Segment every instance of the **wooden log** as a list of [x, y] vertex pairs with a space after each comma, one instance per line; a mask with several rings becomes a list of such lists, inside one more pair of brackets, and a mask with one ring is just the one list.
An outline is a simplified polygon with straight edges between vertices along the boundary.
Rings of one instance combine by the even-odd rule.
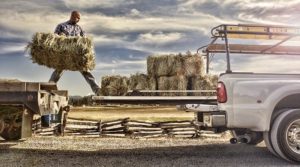
[[154, 133], [143, 133], [139, 132], [135, 132], [131, 134], [134, 136], [144, 136], [157, 135], [164, 135], [161, 133], [156, 133], [158, 132]]
[[53, 128], [46, 128], [42, 129], [39, 129], [35, 131], [36, 133], [49, 132], [53, 132], [56, 130]]
[[122, 125], [123, 122], [122, 121], [118, 121], [113, 123], [108, 124], [106, 123], [104, 124], [102, 123], [101, 127], [104, 128], [113, 126], [118, 125]]
[[102, 131], [115, 129], [120, 128], [124, 128], [125, 130], [126, 127], [120, 124], [112, 126], [111, 126], [103, 128], [104, 127], [100, 127], [102, 128]]
[[190, 126], [195, 126], [193, 124], [189, 123], [168, 123], [166, 124], [160, 124], [160, 126], [185, 126], [189, 125]]
[[169, 132], [184, 131], [195, 131], [197, 130], [193, 127], [189, 127], [185, 128], [178, 128], [168, 129]]
[[101, 135], [115, 134], [123, 134], [125, 137], [125, 132], [123, 131], [103, 131], [102, 130]]
[[68, 126], [68, 124], [65, 128], [65, 130], [98, 130], [98, 127], [95, 126], [85, 127], [76, 126], [78, 127], [71, 126]]
[[102, 120], [96, 120], [90, 119], [80, 118], [68, 117], [67, 120], [71, 120], [84, 121], [97, 122]]
[[150, 127], [127, 127], [127, 130], [130, 131], [162, 131], [164, 130], [160, 128]]
[[131, 137], [138, 138], [155, 138], [162, 137], [166, 137], [166, 135], [162, 134], [151, 134], [153, 135], [149, 135], [137, 136], [133, 136]]
[[97, 126], [98, 122], [86, 121], [71, 120], [67, 120], [67, 124], [76, 125], [82, 125], [93, 126]]
[[184, 120], [182, 121], [169, 121], [159, 122], [157, 123], [162, 124], [175, 123], [190, 123], [193, 121], [191, 120]]
[[134, 134], [163, 134], [163, 131], [136, 131], [134, 132], [132, 133]]
[[89, 135], [98, 135], [99, 136], [100, 135], [99, 132], [95, 132], [91, 133], [93, 132], [87, 133], [82, 133], [76, 132], [78, 133], [74, 132], [72, 133], [66, 133], [66, 135], [73, 135], [77, 136], [84, 135], [88, 136]]
[[128, 118], [123, 118], [125, 119], [121, 119], [106, 121], [102, 121], [102, 124], [107, 124], [114, 123], [119, 121], [124, 122], [126, 122], [130, 119]]
[[176, 135], [192, 135], [197, 133], [194, 131], [181, 131], [179, 132], [170, 132], [167, 134]]
[[127, 124], [132, 125], [145, 125], [154, 126], [158, 126], [159, 124], [160, 123], [152, 122], [141, 121], [133, 120], [129, 120], [127, 123]]
[[145, 125], [135, 125], [129, 124], [125, 123], [127, 124], [123, 124], [124, 126], [129, 127], [138, 127], [151, 128], [157, 128], [157, 126]]
[[178, 125], [174, 126], [176, 125], [172, 126], [167, 126], [163, 125], [160, 127], [164, 129], [168, 129], [181, 128], [194, 128], [194, 126], [192, 125]]
[[70, 130], [66, 130], [63, 132], [68, 133], [90, 133], [99, 132], [97, 130], [93, 130], [79, 129], [74, 129], [76, 130], [72, 129]]
[[109, 132], [114, 131], [118, 131], [122, 130], [122, 131], [126, 130], [126, 127], [119, 127], [117, 128], [103, 129], [102, 128], [102, 132]]
[[202, 130], [198, 132], [201, 134], [216, 134], [214, 131]]
[[116, 137], [117, 138], [118, 137], [123, 138], [127, 136], [124, 134], [101, 134], [100, 137]]
[[187, 135], [183, 134], [179, 134], [177, 135], [172, 135], [172, 137], [181, 138], [194, 138], [194, 135], [188, 134]]
[[222, 136], [222, 134], [199, 134], [200, 137], [215, 138], [221, 138]]
[[52, 132], [41, 132], [43, 133], [39, 133], [38, 135], [45, 136], [51, 136], [55, 134]]

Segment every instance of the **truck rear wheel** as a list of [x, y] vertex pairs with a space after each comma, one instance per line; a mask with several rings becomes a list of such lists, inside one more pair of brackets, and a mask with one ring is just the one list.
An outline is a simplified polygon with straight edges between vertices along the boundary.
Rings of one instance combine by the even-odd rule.
[[18, 116], [11, 120], [8, 120], [10, 121], [4, 124], [6, 124], [1, 134], [0, 135], [0, 136], [6, 140], [17, 140], [21, 139], [22, 123], [22, 116]]
[[0, 136], [6, 140], [17, 140], [21, 139], [22, 129], [22, 121], [23, 107], [21, 106], [0, 106], [0, 122], [2, 122], [0, 128]]
[[300, 162], [300, 109], [292, 109], [287, 111], [280, 114], [275, 120], [271, 128], [270, 135], [270, 140], [275, 152], [281, 157], [289, 161]]
[[278, 157], [278, 155], [275, 151], [272, 145], [270, 138], [270, 132], [264, 132], [263, 135], [264, 141], [267, 148], [271, 153], [277, 157]]

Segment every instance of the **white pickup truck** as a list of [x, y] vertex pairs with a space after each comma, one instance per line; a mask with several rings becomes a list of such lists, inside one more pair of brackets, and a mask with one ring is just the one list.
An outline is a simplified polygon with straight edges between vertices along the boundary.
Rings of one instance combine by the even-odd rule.
[[[295, 37], [299, 36], [300, 28], [279, 26], [253, 25], [220, 25], [212, 30], [213, 37], [225, 39], [225, 45], [215, 44], [215, 38], [210, 45], [205, 46], [204, 51], [207, 55], [208, 63], [210, 53], [227, 53], [227, 72], [220, 75], [217, 88], [217, 105], [186, 105], [184, 109], [196, 112], [198, 122], [208, 128], [216, 128], [217, 131], [232, 130], [234, 137], [229, 141], [233, 144], [238, 142], [252, 144], [256, 144], [264, 140], [267, 147], [273, 154], [286, 160], [299, 163], [300, 161], [300, 75], [290, 74], [272, 74], [232, 72], [230, 68], [230, 60], [229, 53], [252, 54], [300, 55], [300, 46], [279, 46], [285, 41]], [[228, 38], [261, 39], [275, 39], [281, 41], [273, 45], [254, 45], [228, 44]]]

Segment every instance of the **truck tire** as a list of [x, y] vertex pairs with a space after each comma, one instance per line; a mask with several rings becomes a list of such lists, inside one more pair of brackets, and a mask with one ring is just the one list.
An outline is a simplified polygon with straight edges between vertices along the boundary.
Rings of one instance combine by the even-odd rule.
[[300, 109], [291, 109], [282, 113], [277, 117], [272, 125], [271, 129], [270, 140], [275, 152], [281, 157], [286, 160], [296, 162], [300, 162]]
[[270, 132], [264, 132], [263, 135], [264, 141], [267, 148], [271, 153], [277, 157], [278, 157], [278, 155], [275, 151], [272, 145], [270, 138]]
[[4, 120], [5, 124], [4, 122], [5, 125], [1, 133], [0, 134], [1, 137], [6, 140], [17, 140], [21, 139], [22, 127], [22, 113], [18, 113], [13, 117], [9, 119]]
[[19, 127], [14, 127], [13, 125], [9, 125], [9, 127], [5, 128], [1, 134], [0, 135], [3, 139], [8, 140], [17, 140], [21, 139], [21, 126]]
[[246, 144], [252, 145], [256, 145], [263, 141], [263, 134], [262, 132], [258, 132], [248, 131], [245, 129], [238, 129], [236, 130], [232, 130], [232, 133], [235, 138], [237, 138], [239, 136], [246, 135], [246, 134], [250, 137], [251, 141]]

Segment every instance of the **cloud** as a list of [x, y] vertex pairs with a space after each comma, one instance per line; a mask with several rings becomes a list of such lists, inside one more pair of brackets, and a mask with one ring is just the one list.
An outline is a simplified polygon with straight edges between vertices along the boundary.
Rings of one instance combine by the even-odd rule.
[[184, 37], [185, 36], [181, 33], [176, 32], [168, 33], [164, 33], [160, 31], [158, 32], [152, 33], [140, 34], [136, 42], [138, 43], [145, 44], [151, 44], [164, 45], [164, 44], [176, 41]]
[[144, 68], [146, 64], [146, 60], [135, 60], [131, 61], [125, 60], [113, 60], [112, 63], [103, 63], [101, 62], [97, 63], [96, 70], [101, 70], [118, 69], [126, 70], [135, 69], [143, 70], [146, 68]]
[[72, 0], [63, 0], [63, 1], [67, 7], [72, 8], [78, 9], [93, 8], [110, 8], [119, 6], [123, 4], [129, 4], [133, 3], [133, 1], [127, 0], [93, 0], [78, 0], [75, 2]]

